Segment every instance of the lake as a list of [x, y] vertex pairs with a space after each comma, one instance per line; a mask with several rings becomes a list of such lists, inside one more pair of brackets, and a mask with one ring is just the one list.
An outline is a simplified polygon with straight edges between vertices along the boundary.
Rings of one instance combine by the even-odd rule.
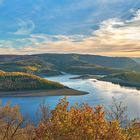
[[[87, 103], [92, 106], [95, 106], [99, 104], [104, 106], [107, 107], [111, 104], [112, 100], [112, 97], [114, 97], [119, 101], [123, 101], [124, 105], [128, 106], [128, 115], [131, 119], [132, 118], [140, 117], [140, 90], [133, 89], [131, 88], [121, 87], [120, 85], [116, 85], [108, 82], [100, 81], [93, 79], [84, 79], [86, 80], [78, 79], [70, 79], [70, 78], [78, 76], [76, 75], [65, 74], [65, 75], [49, 77], [46, 79], [59, 82], [71, 88], [78, 90], [89, 92], [89, 94], [80, 96], [67, 96], [67, 99], [70, 103], [70, 105], [74, 105], [77, 103], [81, 104], [82, 103]], [[2, 104], [4, 104], [9, 101], [11, 105], [19, 105], [22, 114], [29, 117], [31, 121], [37, 122], [38, 118], [37, 112], [38, 112], [39, 105], [43, 102], [47, 105], [52, 109], [54, 108], [59, 101], [64, 96], [48, 96], [44, 97], [5, 97], [1, 98]]]

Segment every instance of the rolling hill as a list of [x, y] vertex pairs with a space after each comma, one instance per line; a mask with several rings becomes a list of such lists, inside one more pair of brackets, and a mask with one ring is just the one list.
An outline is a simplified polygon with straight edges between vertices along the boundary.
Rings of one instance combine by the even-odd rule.
[[107, 81], [117, 84], [120, 84], [122, 86], [135, 87], [139, 89], [140, 89], [140, 73], [138, 72], [124, 72], [122, 73], [114, 74], [106, 76], [102, 78], [100, 78], [100, 80]]
[[133, 60], [140, 64], [140, 58], [132, 58]]
[[111, 57], [101, 56], [91, 55], [71, 54], [38, 54], [34, 55], [0, 55], [0, 70], [11, 72], [15, 71], [18, 72], [25, 72], [33, 74], [40, 76], [49, 76], [62, 74], [62, 72], [64, 72], [76, 74], [104, 74], [102, 75], [117, 73], [127, 71], [139, 71], [140, 69], [140, 65], [134, 60], [130, 58], [124, 57]]
[[61, 89], [65, 87], [63, 85], [56, 82], [54, 82], [41, 78], [37, 76], [25, 73], [17, 72], [0, 72], [0, 91], [21, 91], [38, 90], [44, 90], [57, 89]]

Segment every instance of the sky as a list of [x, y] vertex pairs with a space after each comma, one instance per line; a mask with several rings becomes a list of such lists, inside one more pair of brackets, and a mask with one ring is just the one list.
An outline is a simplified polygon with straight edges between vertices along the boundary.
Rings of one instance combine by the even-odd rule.
[[0, 54], [27, 54], [50, 53], [76, 53], [89, 54], [111, 56], [138, 57], [140, 57], [140, 0], [0, 0]]

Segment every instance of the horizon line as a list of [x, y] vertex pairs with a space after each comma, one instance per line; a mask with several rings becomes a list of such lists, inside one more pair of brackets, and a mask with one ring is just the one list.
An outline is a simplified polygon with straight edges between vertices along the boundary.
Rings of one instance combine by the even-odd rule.
[[28, 56], [39, 55], [52, 54], [56, 55], [54, 54], [59, 55], [64, 55], [62, 54], [69, 55], [86, 55], [95, 56], [108, 57], [113, 57], [126, 58], [140, 58], [140, 57], [136, 56], [130, 56], [132, 57], [128, 56], [114, 56], [104, 55], [89, 53], [68, 53], [64, 52], [66, 53], [60, 52], [62, 53], [51, 52], [48, 52], [44, 53], [40, 53], [26, 54], [0, 54], [0, 56], [7, 56], [5, 55], [12, 56]]

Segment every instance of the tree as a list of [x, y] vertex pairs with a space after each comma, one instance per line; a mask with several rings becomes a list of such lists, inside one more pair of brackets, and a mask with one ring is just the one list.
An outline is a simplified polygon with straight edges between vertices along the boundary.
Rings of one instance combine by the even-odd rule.
[[[33, 126], [28, 124], [26, 125], [24, 123], [25, 123], [25, 121], [23, 117], [22, 116], [19, 111], [19, 107], [18, 106], [10, 107], [10, 104], [7, 103], [5, 106], [1, 106], [0, 109], [0, 140], [32, 140], [33, 138], [34, 128]], [[23, 127], [22, 127], [23, 123], [25, 125], [24, 129]]]
[[129, 122], [127, 114], [127, 107], [123, 105], [123, 102], [122, 101], [118, 101], [113, 97], [112, 99], [112, 103], [108, 110], [106, 110], [106, 113], [108, 120], [117, 120], [119, 122], [122, 127], [123, 127], [129, 123]]
[[36, 136], [35, 140], [127, 140], [127, 134], [125, 133], [123, 128], [120, 128], [119, 123], [117, 120], [109, 121], [105, 119], [105, 114], [102, 107], [100, 106], [95, 107], [94, 109], [87, 105], [88, 104], [83, 104], [80, 108], [72, 106], [69, 110], [68, 107], [69, 103], [67, 102], [65, 98], [60, 100], [60, 101], [54, 110], [52, 110], [50, 119], [45, 123], [41, 122], [36, 130]]

